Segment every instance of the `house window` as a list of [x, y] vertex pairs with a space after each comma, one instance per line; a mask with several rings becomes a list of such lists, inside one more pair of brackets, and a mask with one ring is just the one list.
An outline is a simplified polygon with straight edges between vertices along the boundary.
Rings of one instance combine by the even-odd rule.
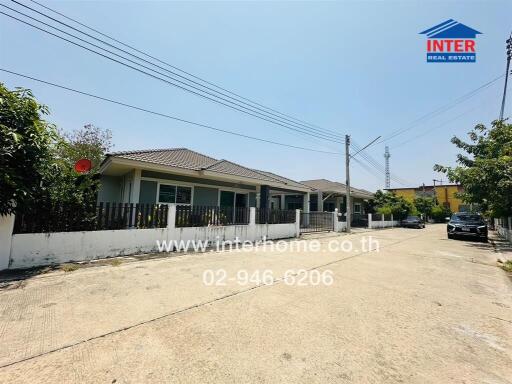
[[288, 202], [287, 209], [290, 210], [302, 209], [302, 206], [303, 204], [299, 202]]
[[355, 203], [354, 206], [354, 213], [357, 214], [361, 214], [361, 204], [359, 203]]
[[191, 187], [184, 187], [178, 186], [178, 187], [171, 185], [164, 184], [160, 184], [158, 198], [158, 203], [168, 203], [187, 204], [191, 204], [191, 198], [192, 192]]
[[179, 204], [191, 204], [191, 199], [192, 191], [190, 187], [184, 187], [178, 186], [177, 188], [176, 199], [176, 203]]
[[175, 203], [176, 197], [176, 187], [174, 186], [162, 184], [160, 185], [158, 202], [161, 203]]

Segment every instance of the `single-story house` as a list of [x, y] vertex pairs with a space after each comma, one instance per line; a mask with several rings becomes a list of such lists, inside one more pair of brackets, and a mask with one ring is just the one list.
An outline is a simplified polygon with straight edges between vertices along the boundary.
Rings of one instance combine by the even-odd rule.
[[251, 207], [281, 209], [309, 209], [309, 195], [314, 189], [309, 186], [272, 173], [249, 168], [223, 159], [219, 160], [185, 148], [143, 150], [116, 152], [107, 155], [100, 168], [100, 189], [98, 195], [98, 202], [141, 203], [172, 203], [198, 206]]
[[[345, 184], [324, 179], [317, 179], [315, 180], [309, 180], [301, 181], [301, 183], [314, 189], [314, 192], [310, 194], [310, 211], [325, 211], [332, 212], [336, 208], [341, 212], [346, 212], [346, 186]], [[365, 201], [371, 200], [374, 194], [368, 191], [351, 187], [352, 213], [354, 215], [365, 215]]]

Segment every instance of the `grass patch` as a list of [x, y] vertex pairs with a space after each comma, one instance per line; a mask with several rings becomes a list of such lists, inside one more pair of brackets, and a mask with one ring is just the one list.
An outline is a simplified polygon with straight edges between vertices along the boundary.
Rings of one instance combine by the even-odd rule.
[[503, 269], [507, 272], [512, 273], [512, 260], [510, 260], [506, 261], [502, 266], [502, 270]]
[[122, 264], [122, 260], [118, 259], [111, 259], [113, 260], [109, 260], [108, 263], [113, 266], [118, 266]]
[[65, 272], [71, 272], [76, 270], [79, 269], [79, 266], [75, 264], [71, 264], [67, 263], [68, 264], [62, 264], [60, 267], [61, 270]]

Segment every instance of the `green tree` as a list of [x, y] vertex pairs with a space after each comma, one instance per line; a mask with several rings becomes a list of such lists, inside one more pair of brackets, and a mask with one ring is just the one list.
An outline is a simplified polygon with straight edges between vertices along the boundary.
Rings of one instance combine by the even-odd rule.
[[38, 103], [30, 90], [18, 88], [11, 91], [0, 82], [0, 215], [10, 214], [39, 198], [41, 194], [44, 175], [52, 173], [52, 165], [51, 158], [56, 136], [56, 128], [44, 120], [41, 117], [48, 114], [48, 108]]
[[61, 133], [62, 139], [56, 149], [58, 158], [65, 162], [63, 165], [71, 169], [78, 160], [84, 158], [91, 160], [92, 164], [92, 169], [90, 173], [93, 174], [98, 171], [106, 153], [112, 148], [112, 135], [109, 129], [104, 130], [91, 124], [87, 124], [83, 128], [75, 130], [69, 133]]
[[401, 219], [406, 217], [407, 215], [415, 213], [415, 209], [414, 205], [406, 200], [402, 197], [397, 196], [391, 192], [384, 192], [379, 190], [374, 194], [373, 203], [373, 208], [376, 212], [387, 215], [392, 213], [395, 219]]
[[[112, 148], [111, 139], [111, 132], [108, 130], [103, 130], [93, 125], [89, 124], [81, 128], [68, 133], [61, 133], [54, 152], [54, 161], [58, 164], [59, 174], [53, 178], [48, 182], [49, 200], [79, 204], [94, 204], [96, 201], [96, 196], [99, 186], [98, 175], [97, 173], [104, 158], [106, 153]], [[92, 170], [86, 174], [78, 175], [74, 169], [75, 162], [83, 158], [89, 159], [92, 163]]]
[[445, 173], [450, 181], [460, 183], [465, 191], [459, 196], [467, 203], [476, 203], [496, 217], [512, 215], [512, 125], [503, 121], [495, 120], [490, 129], [481, 124], [477, 125], [469, 134], [469, 142], [465, 142], [457, 137], [453, 137], [451, 142], [466, 153], [457, 155], [457, 167], [449, 167], [436, 164], [434, 170]]
[[425, 219], [431, 215], [432, 208], [434, 207], [435, 203], [435, 202], [433, 198], [425, 197], [418, 197], [414, 199], [413, 203], [417, 211], [418, 212], [422, 214]]
[[431, 212], [431, 216], [435, 222], [444, 222], [446, 218], [451, 216], [452, 212], [451, 212], [450, 208], [444, 206], [438, 205], [436, 205], [432, 207]]

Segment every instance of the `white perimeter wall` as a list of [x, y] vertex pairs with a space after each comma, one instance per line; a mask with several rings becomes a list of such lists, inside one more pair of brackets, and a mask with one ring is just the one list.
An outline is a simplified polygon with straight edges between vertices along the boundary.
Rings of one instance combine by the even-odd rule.
[[[511, 242], [512, 242], [512, 217], [508, 217], [506, 218], [498, 219], [494, 219], [495, 221], [495, 227], [497, 232], [499, 236]], [[508, 228], [504, 226], [502, 224], [506, 219], [508, 222]]]
[[375, 229], [376, 228], [382, 228], [395, 227], [399, 226], [399, 222], [397, 221], [371, 221], [371, 224], [369, 224], [369, 228]]
[[295, 237], [297, 233], [295, 223], [289, 224], [271, 224], [239, 225], [220, 227], [200, 227], [114, 230], [78, 232], [38, 233], [13, 235], [11, 244], [9, 268], [13, 269], [62, 263], [72, 261], [81, 261], [140, 253], [158, 252], [157, 241], [174, 241], [178, 242], [191, 240], [216, 242], [217, 241], [236, 240], [243, 241], [248, 240], [253, 242], [265, 238], [270, 240], [277, 239]]

